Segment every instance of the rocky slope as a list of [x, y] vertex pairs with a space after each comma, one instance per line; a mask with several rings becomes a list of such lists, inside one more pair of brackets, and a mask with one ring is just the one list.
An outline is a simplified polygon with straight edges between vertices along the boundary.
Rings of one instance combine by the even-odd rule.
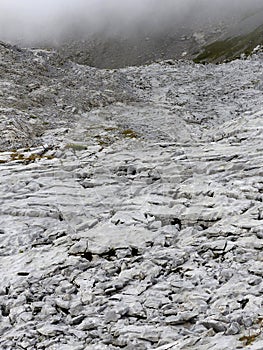
[[259, 350], [263, 348], [262, 322], [263, 318], [262, 294], [263, 290], [263, 183], [262, 178], [263, 160], [262, 57], [260, 53], [250, 58], [216, 66], [169, 60], [158, 64], [114, 70], [99, 70], [67, 61], [53, 51], [21, 49], [0, 43], [1, 66], [0, 93], [1, 118], [0, 165], [1, 170], [0, 193], [0, 276], [0, 349], [29, 349], [62, 350], [145, 349], [231, 350], [239, 349]]

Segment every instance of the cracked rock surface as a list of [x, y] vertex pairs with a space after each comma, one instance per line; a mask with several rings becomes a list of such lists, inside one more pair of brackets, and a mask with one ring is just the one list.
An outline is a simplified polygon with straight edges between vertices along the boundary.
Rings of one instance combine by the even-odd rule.
[[146, 349], [230, 350], [239, 349], [259, 350], [263, 348], [262, 324], [263, 316], [262, 294], [263, 290], [263, 113], [262, 78], [263, 58], [260, 53], [247, 60], [238, 60], [227, 64], [202, 66], [187, 62], [169, 60], [158, 64], [114, 70], [99, 70], [62, 60], [56, 52], [21, 49], [0, 42], [0, 123], [1, 127], [0, 154], [0, 349], [83, 350]]

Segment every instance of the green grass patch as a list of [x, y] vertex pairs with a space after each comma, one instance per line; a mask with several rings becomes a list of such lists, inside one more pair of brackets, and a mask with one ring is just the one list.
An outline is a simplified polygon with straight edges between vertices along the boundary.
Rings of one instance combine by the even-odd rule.
[[245, 346], [249, 346], [249, 345], [253, 344], [254, 341], [262, 334], [263, 328], [263, 318], [259, 318], [256, 322], [256, 324], [258, 328], [259, 329], [251, 331], [250, 330], [249, 335], [242, 336], [242, 337], [238, 340], [243, 342]]
[[122, 130], [121, 133], [123, 137], [128, 138], [138, 138], [139, 136], [134, 130], [130, 129], [124, 129], [126, 130]]
[[53, 159], [54, 157], [50, 155], [41, 155], [33, 153], [28, 156], [26, 156], [22, 153], [16, 151], [10, 154], [11, 161], [23, 161], [24, 164], [28, 164], [34, 162], [39, 159]]
[[252, 32], [243, 36], [239, 36], [220, 41], [215, 42], [203, 47], [203, 52], [198, 55], [194, 58], [194, 63], [217, 63], [228, 62], [241, 57], [242, 53], [246, 56], [250, 56], [253, 51], [255, 47], [259, 45], [263, 45], [263, 25], [262, 25]]

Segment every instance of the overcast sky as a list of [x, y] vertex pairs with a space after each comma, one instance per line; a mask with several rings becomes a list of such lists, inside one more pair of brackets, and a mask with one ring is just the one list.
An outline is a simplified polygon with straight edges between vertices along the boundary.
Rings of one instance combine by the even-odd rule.
[[40, 41], [50, 39], [54, 41], [58, 41], [70, 32], [78, 31], [87, 34], [101, 30], [112, 32], [127, 32], [138, 28], [150, 26], [156, 29], [170, 22], [178, 22], [184, 19], [191, 21], [193, 17], [200, 16], [207, 17], [209, 12], [212, 16], [219, 13], [226, 15], [235, 12], [254, 7], [261, 4], [263, 0], [151, 0], [0, 0], [0, 40], [5, 40], [14, 41], [23, 39]]

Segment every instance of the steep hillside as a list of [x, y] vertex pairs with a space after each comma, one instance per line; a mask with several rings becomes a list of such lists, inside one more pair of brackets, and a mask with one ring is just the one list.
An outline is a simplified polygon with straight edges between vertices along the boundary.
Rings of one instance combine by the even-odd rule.
[[250, 55], [254, 52], [255, 48], [260, 49], [263, 45], [263, 24], [253, 31], [243, 35], [238, 35], [238, 36], [216, 41], [208, 45], [204, 46], [201, 53], [194, 58], [194, 62], [199, 63], [220, 63], [233, 60], [244, 56], [246, 57]]

